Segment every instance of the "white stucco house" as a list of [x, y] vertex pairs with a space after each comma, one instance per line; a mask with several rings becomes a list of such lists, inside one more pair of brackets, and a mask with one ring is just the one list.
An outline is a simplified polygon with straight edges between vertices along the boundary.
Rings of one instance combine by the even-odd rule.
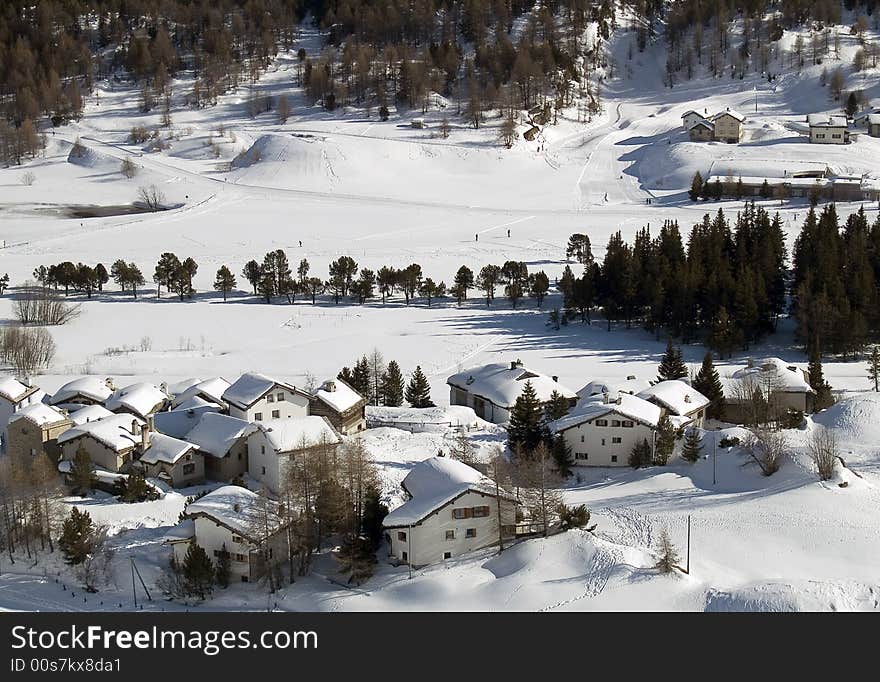
[[616, 394], [605, 393], [579, 403], [571, 413], [549, 424], [551, 433], [562, 435], [571, 452], [575, 464], [579, 466], [627, 466], [632, 449], [644, 440], [653, 446], [655, 434], [662, 412], [659, 406], [640, 397], [624, 393]]
[[9, 375], [0, 378], [0, 427], [2, 427], [2, 450], [5, 451], [8, 438], [8, 423], [13, 414], [30, 405], [42, 402], [46, 394], [39, 387], [25, 384], [19, 381]]
[[286, 527], [278, 521], [277, 503], [241, 487], [229, 485], [217, 489], [185, 507], [183, 521], [166, 536], [165, 543], [171, 545], [176, 561], [182, 564], [190, 543], [194, 542], [203, 548], [216, 566], [222, 553], [228, 552], [230, 560], [230, 580], [236, 582], [252, 582], [266, 573], [266, 558], [270, 562], [287, 560], [287, 540]]
[[758, 390], [768, 402], [768, 406], [771, 416], [782, 417], [790, 410], [796, 410], [808, 414], [814, 410], [815, 390], [809, 385], [809, 376], [806, 370], [779, 358], [771, 357], [758, 362], [749, 359], [746, 366], [736, 370], [729, 376], [721, 379], [725, 400], [725, 420], [733, 422], [744, 422], [749, 415], [751, 397]]
[[677, 428], [693, 425], [702, 428], [705, 418], [705, 411], [710, 402], [708, 398], [682, 380], [665, 380], [657, 383], [638, 393], [638, 397], [642, 398], [659, 406]]
[[807, 118], [810, 142], [820, 144], [843, 144], [848, 143], [850, 139], [847, 118], [843, 115], [809, 114]]
[[339, 434], [326, 418], [318, 416], [304, 416], [306, 417], [272, 419], [255, 423], [257, 427], [247, 438], [247, 459], [249, 475], [273, 493], [279, 493], [282, 489], [287, 467], [291, 466], [301, 454], [314, 448], [326, 447], [335, 449], [342, 441]]
[[252, 372], [244, 374], [227, 388], [221, 396], [222, 401], [228, 405], [229, 415], [249, 422], [304, 417], [309, 414], [309, 395], [296, 387], [261, 374]]
[[220, 481], [230, 481], [237, 476], [245, 474], [248, 470], [247, 437], [257, 429], [255, 424], [231, 416], [215, 413], [206, 413], [201, 416], [197, 423], [183, 439], [199, 447], [205, 461], [205, 474], [207, 478]]
[[569, 400], [571, 407], [577, 402], [577, 393], [557, 382], [557, 377], [552, 377], [524, 367], [521, 361], [517, 360], [509, 363], [495, 363], [469, 369], [451, 376], [446, 380], [450, 388], [450, 404], [471, 407], [479, 418], [498, 424], [503, 424], [509, 422], [509, 414], [517, 399], [521, 395], [526, 382], [530, 382], [540, 402], [545, 403], [549, 401], [554, 390]]
[[433, 457], [416, 464], [403, 480], [402, 487], [410, 499], [386, 516], [383, 522], [390, 555], [399, 562], [422, 566], [447, 560], [477, 549], [499, 543], [499, 529], [506, 538], [515, 536], [517, 500], [510, 492], [504, 491], [497, 497], [495, 483], [470, 466], [447, 457]]
[[124, 472], [138, 456], [149, 444], [149, 436], [145, 421], [130, 414], [112, 414], [106, 417], [78, 424], [62, 433], [58, 438], [63, 460], [74, 460], [78, 449], [82, 446], [88, 454], [93, 464], [111, 472]]

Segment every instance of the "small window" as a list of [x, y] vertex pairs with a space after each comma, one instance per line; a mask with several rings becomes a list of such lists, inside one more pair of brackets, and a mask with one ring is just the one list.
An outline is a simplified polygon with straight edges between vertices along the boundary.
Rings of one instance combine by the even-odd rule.
[[585, 441], [585, 436], [583, 435], [581, 435], [580, 440], [581, 443], [584, 443]]
[[274, 395], [272, 394], [268, 394], [267, 397], [267, 403], [273, 403], [274, 401]]
[[454, 540], [455, 538], [455, 531], [453, 530], [449, 530], [445, 531], [445, 538], [447, 541]]
[[233, 534], [232, 538], [232, 542], [234, 543], [241, 544], [245, 544], [245, 542], [244, 538], [238, 535]]
[[265, 454], [265, 445], [261, 445], [261, 454]]
[[407, 538], [406, 532], [398, 532], [398, 541], [406, 542]]
[[475, 538], [476, 536], [476, 528], [470, 528], [466, 529], [466, 538]]
[[622, 425], [625, 428], [633, 428], [634, 426], [634, 422], [630, 420], [623, 420]]
[[620, 437], [613, 437], [612, 440], [612, 444], [621, 444], [622, 442], [622, 438]]
[[405, 550], [403, 553], [402, 551], [402, 561], [407, 562], [408, 562], [408, 554]]
[[257, 412], [256, 414], [255, 412], [254, 419], [257, 421], [261, 421], [262, 419], [262, 414], [261, 412]]
[[471, 518], [473, 514], [472, 508], [454, 508], [452, 511], [452, 515], [454, 519], [462, 519]]
[[612, 455], [611, 457], [611, 461], [612, 463], [616, 463], [618, 460], [618, 459], [617, 455]]
[[249, 582], [248, 576], [244, 575], [242, 575], [241, 578], [241, 582], [247, 583], [248, 582]]
[[585, 461], [588, 460], [588, 453], [580, 453], [580, 452], [575, 454], [575, 459], [577, 460], [581, 460]]
[[604, 438], [602, 438], [601, 441], [602, 446], [605, 446], [606, 444], [606, 439]]
[[477, 518], [486, 517], [490, 515], [490, 506], [478, 506], [473, 508], [473, 517]]
[[608, 425], [608, 421], [605, 419], [597, 419], [595, 423], [598, 426], [604, 427]]
[[195, 463], [186, 463], [183, 467], [183, 474], [185, 475], [189, 475], [194, 473], [195, 471]]
[[443, 558], [444, 560], [451, 559], [452, 557], [452, 553], [450, 552], [444, 552], [443, 554]]
[[277, 399], [279, 402], [285, 400], [285, 396], [284, 392], [280, 392], [278, 393], [277, 394]]
[[621, 423], [620, 420], [612, 420], [611, 425], [613, 427], [620, 427]]
[[266, 473], [266, 468], [264, 465], [262, 468], [262, 475], [265, 475]]
[[271, 414], [272, 414], [272, 418], [280, 418], [280, 410], [273, 410]]

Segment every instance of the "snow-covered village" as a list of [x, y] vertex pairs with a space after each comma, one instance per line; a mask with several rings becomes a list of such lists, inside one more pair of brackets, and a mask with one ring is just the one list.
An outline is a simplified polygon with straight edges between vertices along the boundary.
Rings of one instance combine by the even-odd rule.
[[880, 611], [880, 15], [875, 0], [738, 3], [726, 0], [512, 2], [214, 1], [44, 0], [6, 5], [0, 16], [0, 574], [0, 612], [368, 611]]

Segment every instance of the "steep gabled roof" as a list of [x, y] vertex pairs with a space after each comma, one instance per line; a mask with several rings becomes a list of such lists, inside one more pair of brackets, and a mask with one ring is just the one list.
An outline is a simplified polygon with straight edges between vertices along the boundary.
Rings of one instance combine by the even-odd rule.
[[9, 420], [9, 423], [22, 419], [27, 420], [40, 427], [70, 420], [68, 416], [60, 410], [44, 403], [34, 403], [23, 408], [12, 415]]
[[154, 432], [150, 434], [150, 440], [149, 445], [141, 456], [139, 461], [149, 464], [154, 464], [160, 462], [174, 465], [181, 457], [192, 451], [200, 449], [196, 445], [164, 434]]
[[[214, 520], [236, 533], [252, 540], [265, 535], [264, 527], [268, 517], [270, 535], [282, 526], [276, 520], [278, 503], [265, 498], [243, 487], [228, 485], [216, 489], [187, 506], [184, 511], [184, 516], [190, 518], [205, 516]], [[269, 513], [264, 513], [267, 508]]]
[[140, 435], [133, 434], [131, 428], [134, 421], [138, 427], [144, 426], [145, 422], [137, 417], [130, 414], [113, 414], [112, 416], [78, 425], [64, 432], [58, 439], [59, 445], [83, 437], [90, 437], [105, 445], [117, 453], [140, 443]]
[[244, 374], [227, 388], [221, 396], [223, 401], [242, 409], [247, 409], [255, 403], [276, 386], [281, 387], [288, 391], [296, 393], [308, 398], [307, 394], [291, 385], [271, 378], [265, 375], [254, 372]]
[[200, 397], [214, 403], [221, 403], [223, 400], [223, 394], [232, 384], [222, 377], [215, 377], [190, 385], [184, 390], [174, 395], [172, 404], [176, 407], [181, 404], [193, 398]]
[[607, 394], [590, 399], [584, 400], [569, 414], [549, 424], [551, 432], [558, 433], [609, 414], [616, 414], [624, 418], [643, 424], [652, 428], [657, 428], [661, 415], [661, 408], [654, 404], [640, 397], [624, 393], [620, 394]]
[[4, 398], [10, 402], [17, 403], [40, 390], [38, 386], [27, 386], [10, 376], [5, 376], [0, 379], [0, 397]]
[[508, 363], [495, 363], [472, 368], [451, 376], [446, 380], [448, 384], [476, 395], [502, 408], [511, 408], [515, 403], [517, 398], [521, 395], [526, 382], [530, 381], [539, 401], [547, 402], [554, 390], [569, 399], [576, 399], [578, 394], [559, 383], [549, 376], [523, 367], [519, 361]]
[[168, 398], [167, 394], [160, 388], [153, 384], [144, 382], [134, 384], [118, 389], [105, 403], [106, 408], [115, 412], [122, 409], [129, 410], [135, 414], [144, 418], [153, 413], [154, 408], [163, 404]]
[[72, 399], [79, 395], [83, 396], [92, 400], [97, 403], [103, 403], [112, 395], [113, 391], [107, 384], [107, 380], [94, 376], [84, 376], [66, 383], [55, 392], [50, 399], [50, 403], [54, 405], [68, 402]]
[[233, 445], [241, 438], [245, 437], [257, 429], [257, 426], [247, 421], [226, 415], [210, 412], [202, 415], [184, 439], [197, 445], [205, 454], [220, 458], [225, 456]]

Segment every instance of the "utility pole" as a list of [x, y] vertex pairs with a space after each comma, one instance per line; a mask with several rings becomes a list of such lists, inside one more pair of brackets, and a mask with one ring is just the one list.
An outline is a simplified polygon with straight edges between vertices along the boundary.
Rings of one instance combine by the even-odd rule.
[[412, 527], [411, 524], [408, 528], [407, 536], [408, 548], [408, 552], [407, 561], [408, 565], [409, 573], [408, 579], [412, 579], [412, 560], [411, 539]]
[[716, 430], [713, 434], [713, 486], [716, 485], [716, 473], [717, 451], [717, 437], [718, 433]]
[[756, 84], [754, 88], [755, 100], [755, 111], [757, 114], [758, 110], [758, 92]]
[[137, 600], [135, 578], [134, 563], [132, 558], [131, 563], [131, 578], [133, 594], [134, 608], [137, 609]]
[[686, 568], [685, 573], [689, 574], [690, 558], [690, 547], [691, 525], [691, 517], [692, 516], [688, 515], [687, 520], [687, 545]]

